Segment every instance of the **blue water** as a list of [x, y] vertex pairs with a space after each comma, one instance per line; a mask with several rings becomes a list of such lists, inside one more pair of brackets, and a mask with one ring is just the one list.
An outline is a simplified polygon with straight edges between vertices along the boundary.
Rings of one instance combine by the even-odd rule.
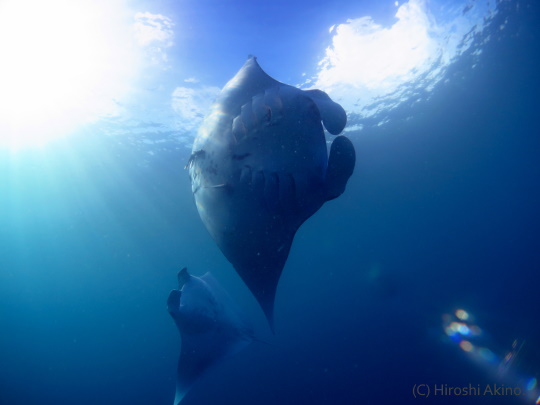
[[[503, 31], [494, 23], [475, 69], [470, 70], [466, 55], [451, 67], [428, 100], [392, 112], [394, 119], [382, 126], [366, 126], [361, 132], [350, 134], [357, 152], [357, 167], [344, 195], [329, 203], [303, 225], [297, 235], [276, 294], [275, 337], [265, 327], [263, 314], [204, 229], [194, 205], [185, 165], [190, 150], [170, 144], [154, 145], [127, 141], [97, 133], [81, 133], [54, 142], [41, 149], [0, 153], [0, 404], [172, 404], [180, 338], [164, 302], [175, 285], [176, 271], [185, 265], [196, 275], [211, 270], [254, 318], [262, 337], [273, 344], [256, 342], [240, 354], [221, 363], [195, 385], [184, 404], [357, 404], [418, 403], [411, 392], [415, 384], [463, 386], [503, 383], [449, 340], [442, 327], [442, 315], [463, 308], [474, 314], [486, 346], [502, 357], [516, 339], [526, 342], [513, 364], [514, 374], [540, 379], [540, 307], [538, 297], [540, 258], [540, 101], [539, 15], [532, 1], [519, 7], [503, 7], [496, 19], [509, 21]], [[475, 397], [449, 396], [427, 399], [433, 403], [528, 403], [524, 396]]]

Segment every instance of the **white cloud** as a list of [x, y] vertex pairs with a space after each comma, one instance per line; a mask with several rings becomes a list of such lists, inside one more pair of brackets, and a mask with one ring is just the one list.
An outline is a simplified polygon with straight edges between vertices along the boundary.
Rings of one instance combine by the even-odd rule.
[[145, 46], [154, 45], [157, 43], [161, 46], [169, 47], [173, 45], [174, 34], [173, 27], [174, 25], [171, 19], [160, 14], [154, 14], [147, 12], [137, 12], [134, 17], [135, 21], [134, 26], [135, 38], [140, 46]]
[[396, 15], [399, 21], [389, 29], [383, 28], [368, 17], [359, 18], [338, 26], [333, 41], [333, 47], [329, 48], [318, 78], [318, 84], [327, 87], [342, 82], [368, 88], [383, 87], [390, 89], [411, 77], [413, 69], [424, 64], [435, 48], [434, 40], [429, 36], [428, 29], [430, 25], [427, 14], [418, 5], [409, 3], [399, 9]]
[[398, 7], [396, 14], [397, 22], [388, 27], [383, 27], [367, 16], [348, 20], [343, 24], [331, 26], [332, 45], [326, 49], [326, 55], [319, 63], [319, 70], [312, 87], [325, 90], [351, 114], [364, 118], [375, 114], [383, 108], [388, 109], [390, 104], [397, 105], [413, 93], [412, 89], [419, 88], [429, 91], [443, 76], [446, 67], [472, 45], [471, 31], [476, 32], [480, 31], [489, 23], [490, 19], [496, 12], [495, 0], [455, 2], [452, 9], [438, 10], [440, 15], [434, 16], [426, 0], [409, 0]]
[[194, 134], [197, 129], [208, 112], [212, 103], [220, 91], [219, 87], [205, 86], [199, 86], [194, 88], [182, 87], [177, 87], [173, 92], [171, 98], [171, 104], [173, 109], [177, 115], [176, 127], [183, 132], [192, 132]]
[[137, 12], [134, 17], [135, 21], [133, 25], [134, 35], [136, 42], [145, 52], [148, 61], [153, 65], [165, 64], [164, 68], [170, 68], [166, 64], [168, 61], [166, 50], [174, 45], [174, 24], [170, 18], [159, 14], [154, 14], [147, 12]]

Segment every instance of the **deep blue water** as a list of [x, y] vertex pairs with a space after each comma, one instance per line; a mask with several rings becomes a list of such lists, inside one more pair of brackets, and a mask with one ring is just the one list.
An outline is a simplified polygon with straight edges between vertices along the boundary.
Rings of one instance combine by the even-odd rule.
[[[487, 43], [475, 69], [469, 69], [466, 57], [447, 71], [451, 81], [440, 83], [430, 99], [404, 111], [394, 111], [394, 120], [351, 135], [357, 152], [357, 167], [345, 194], [326, 205], [302, 226], [296, 237], [278, 289], [275, 316], [276, 336], [270, 336], [256, 304], [204, 229], [193, 202], [185, 165], [190, 151], [170, 144], [150, 156], [147, 146], [111, 137], [85, 133], [53, 143], [41, 150], [1, 152], [0, 169], [0, 404], [172, 404], [180, 337], [164, 303], [175, 283], [176, 271], [185, 265], [197, 275], [211, 270], [255, 319], [262, 336], [273, 344], [256, 342], [237, 356], [223, 362], [197, 383], [185, 400], [185, 404], [353, 404], [416, 403], [411, 390], [415, 384], [459, 386], [504, 383], [450, 342], [443, 330], [441, 316], [462, 307], [474, 314], [486, 346], [503, 357], [515, 339], [525, 341], [511, 372], [540, 380], [539, 274], [540, 264], [540, 92], [539, 15], [535, 7], [507, 8], [497, 18], [510, 20], [503, 32], [492, 26], [494, 39]], [[432, 403], [527, 403], [523, 397], [451, 396], [427, 399]]]

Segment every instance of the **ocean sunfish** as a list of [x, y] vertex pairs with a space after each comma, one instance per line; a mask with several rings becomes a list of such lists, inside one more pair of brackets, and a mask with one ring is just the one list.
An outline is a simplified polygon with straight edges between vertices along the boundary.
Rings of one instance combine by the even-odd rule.
[[254, 57], [249, 57], [244, 65], [222, 90], [199, 129], [187, 167], [190, 175], [195, 202], [202, 221], [219, 247], [257, 299], [272, 326], [275, 291], [295, 234], [303, 222], [311, 216], [326, 202], [342, 194], [355, 166], [355, 151], [351, 141], [344, 136], [335, 137], [328, 152], [323, 126], [335, 136], [344, 129], [347, 119], [344, 109], [321, 90], [302, 90], [277, 81], [263, 71]]
[[254, 338], [252, 328], [238, 307], [210, 273], [197, 277], [189, 274], [186, 267], [178, 272], [178, 289], [172, 290], [167, 301], [168, 310], [180, 332], [181, 338], [181, 350], [177, 370], [176, 391], [174, 405], [178, 405], [195, 382], [200, 377], [210, 368], [221, 360], [237, 353], [250, 344]]

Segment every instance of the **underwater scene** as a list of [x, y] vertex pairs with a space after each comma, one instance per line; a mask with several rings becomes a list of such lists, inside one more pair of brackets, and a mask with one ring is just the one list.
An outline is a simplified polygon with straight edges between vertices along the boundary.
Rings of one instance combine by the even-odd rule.
[[540, 4], [535, 0], [289, 0], [249, 1], [239, 0], [0, 0], [0, 391], [0, 404], [158, 405], [247, 404], [540, 404]]

